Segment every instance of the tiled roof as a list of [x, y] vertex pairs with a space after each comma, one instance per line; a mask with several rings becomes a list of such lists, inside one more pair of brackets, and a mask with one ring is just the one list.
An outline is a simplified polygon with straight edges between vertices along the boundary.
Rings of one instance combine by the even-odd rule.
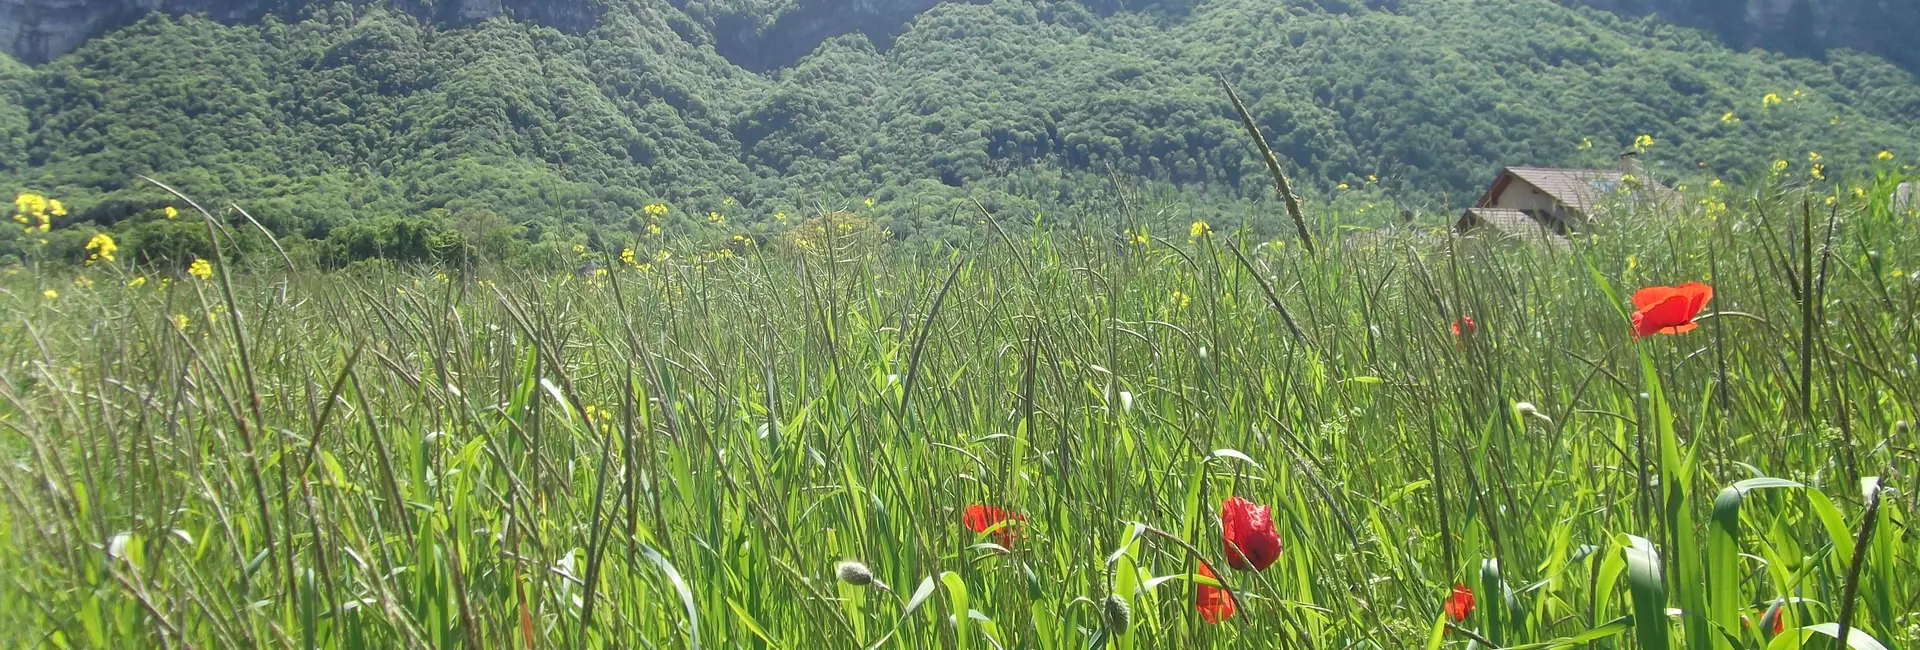
[[1487, 208], [1469, 208], [1462, 219], [1462, 230], [1472, 226], [1485, 225], [1490, 226], [1503, 233], [1511, 235], [1530, 234], [1545, 227], [1532, 216], [1522, 210]]
[[[1570, 169], [1523, 167], [1507, 167], [1504, 171], [1534, 186], [1560, 203], [1588, 215], [1617, 192], [1624, 178], [1624, 173], [1618, 170], [1596, 169]], [[1672, 195], [1672, 191], [1652, 178], [1635, 179], [1650, 188], [1654, 196], [1664, 198]]]

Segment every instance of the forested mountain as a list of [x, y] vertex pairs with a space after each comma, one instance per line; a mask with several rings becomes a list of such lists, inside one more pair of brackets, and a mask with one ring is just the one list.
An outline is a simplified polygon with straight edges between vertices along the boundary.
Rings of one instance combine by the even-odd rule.
[[204, 233], [161, 214], [167, 198], [134, 179], [146, 173], [214, 202], [237, 201], [303, 253], [336, 262], [374, 256], [422, 259], [461, 239], [504, 256], [531, 245], [605, 244], [654, 236], [644, 206], [665, 203], [664, 235], [770, 234], [825, 202], [858, 207], [899, 237], [961, 237], [975, 222], [971, 198], [1021, 216], [1109, 196], [1113, 181], [1141, 184], [1194, 210], [1266, 213], [1267, 178], [1212, 76], [1231, 78], [1310, 198], [1352, 206], [1464, 204], [1501, 164], [1603, 165], [1645, 133], [1655, 174], [1677, 181], [1697, 173], [1744, 170], [1818, 151], [1836, 173], [1887, 150], [1920, 156], [1920, 82], [1879, 57], [1838, 49], [1819, 59], [1729, 49], [1704, 32], [1541, 0], [1163, 0], [1002, 0], [981, 4], [836, 0], [593, 0], [591, 23], [503, 15], [472, 23], [401, 5], [309, 2], [237, 21], [155, 13], [35, 68], [0, 60], [0, 185], [61, 197], [72, 210], [50, 234], [0, 234], [0, 254], [74, 257], [93, 228], [110, 228], [137, 258], [179, 259], [204, 246]]

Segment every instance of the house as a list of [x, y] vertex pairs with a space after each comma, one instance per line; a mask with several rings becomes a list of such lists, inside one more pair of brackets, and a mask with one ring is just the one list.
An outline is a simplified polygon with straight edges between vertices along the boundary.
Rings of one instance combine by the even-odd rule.
[[1649, 177], [1640, 168], [1635, 153], [1622, 155], [1621, 169], [1574, 169], [1527, 167], [1504, 167], [1487, 191], [1455, 224], [1455, 231], [1464, 233], [1486, 228], [1508, 236], [1550, 234], [1561, 238], [1589, 223], [1613, 206], [1639, 206], [1650, 200], [1677, 205], [1677, 193]]

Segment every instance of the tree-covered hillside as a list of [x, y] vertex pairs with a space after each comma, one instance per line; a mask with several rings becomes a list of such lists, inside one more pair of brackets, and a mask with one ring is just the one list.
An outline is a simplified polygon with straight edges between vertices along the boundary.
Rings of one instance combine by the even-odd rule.
[[[1407, 0], [1369, 5], [1343, 0], [1209, 0], [1159, 3], [1016, 0], [935, 6], [878, 44], [860, 31], [829, 40], [793, 65], [759, 73], [728, 61], [716, 31], [779, 40], [780, 19], [742, 26], [738, 3], [619, 0], [582, 36], [500, 18], [457, 30], [424, 25], [404, 13], [317, 2], [296, 22], [225, 25], [199, 17], [152, 16], [36, 69], [0, 61], [0, 185], [62, 198], [72, 211], [50, 232], [0, 235], [0, 254], [74, 258], [95, 228], [111, 229], [137, 259], [181, 259], [204, 245], [204, 233], [162, 215], [168, 198], [135, 178], [146, 173], [214, 203], [238, 201], [301, 254], [336, 263], [367, 257], [425, 259], [460, 240], [509, 257], [531, 245], [595, 244], [652, 236], [766, 234], [785, 227], [783, 216], [878, 199], [866, 212], [898, 237], [957, 237], [975, 222], [971, 198], [1017, 213], [1085, 203], [1108, 193], [1113, 178], [1138, 179], [1197, 210], [1243, 213], [1271, 189], [1212, 75], [1231, 78], [1310, 198], [1433, 208], [1463, 205], [1501, 164], [1603, 165], [1645, 133], [1656, 174], [1672, 181], [1820, 154], [1836, 174], [1885, 150], [1920, 155], [1920, 82], [1911, 74], [1869, 55], [1834, 51], [1824, 62], [1728, 50], [1699, 32], [1544, 1]], [[664, 219], [645, 214], [655, 202], [670, 207]]]

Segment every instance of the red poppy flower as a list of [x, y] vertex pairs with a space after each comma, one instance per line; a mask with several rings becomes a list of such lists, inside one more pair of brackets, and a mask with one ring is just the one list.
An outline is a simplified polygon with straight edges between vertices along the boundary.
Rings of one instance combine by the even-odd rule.
[[1641, 289], [1633, 295], [1632, 300], [1636, 308], [1631, 318], [1636, 338], [1650, 336], [1656, 333], [1673, 335], [1690, 331], [1698, 326], [1694, 319], [1702, 309], [1713, 298], [1713, 288], [1696, 281], [1673, 287], [1658, 286]]
[[1452, 333], [1457, 337], [1465, 333], [1472, 333], [1476, 330], [1477, 324], [1470, 315], [1463, 315], [1452, 323]]
[[1227, 499], [1222, 504], [1221, 519], [1224, 554], [1231, 568], [1241, 571], [1262, 571], [1272, 564], [1282, 553], [1281, 543], [1271, 519], [1271, 507], [1259, 506], [1244, 498], [1235, 496]]
[[1015, 540], [1019, 538], [1018, 522], [1026, 520], [1024, 516], [992, 506], [975, 504], [965, 508], [963, 515], [963, 524], [974, 533], [985, 533], [991, 528], [1000, 546], [1011, 549]]
[[[1202, 620], [1209, 624], [1217, 624], [1232, 617], [1237, 609], [1231, 592], [1225, 589], [1204, 584], [1197, 585], [1195, 608], [1200, 613]], [[1199, 575], [1217, 580], [1218, 578], [1206, 562], [1200, 562], [1198, 569]]]
[[1778, 636], [1784, 633], [1785, 629], [1784, 618], [1782, 608], [1778, 603], [1766, 610], [1761, 619], [1761, 624], [1766, 625], [1770, 622], [1773, 635]]
[[1456, 584], [1453, 588], [1452, 595], [1446, 602], [1444, 606], [1445, 613], [1456, 623], [1464, 621], [1475, 608], [1475, 598], [1473, 592], [1464, 585]]

